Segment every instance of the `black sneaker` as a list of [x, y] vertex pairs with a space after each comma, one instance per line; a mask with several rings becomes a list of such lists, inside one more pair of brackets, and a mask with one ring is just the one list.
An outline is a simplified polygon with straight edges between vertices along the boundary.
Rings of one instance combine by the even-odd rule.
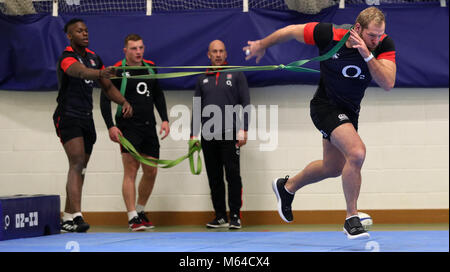
[[66, 221], [61, 221], [61, 232], [75, 232], [75, 228], [74, 224], [72, 220], [68, 220]]
[[75, 232], [86, 232], [90, 227], [90, 225], [84, 221], [83, 217], [82, 216], [78, 216], [73, 219], [73, 223], [75, 228]]
[[348, 239], [352, 240], [357, 239], [369, 239], [370, 237], [369, 233], [366, 232], [363, 227], [358, 216], [355, 215], [347, 219], [345, 222], [343, 230], [345, 234], [346, 234]]
[[144, 223], [142, 221], [138, 216], [134, 216], [128, 223], [129, 225], [129, 229], [132, 231], [142, 231], [146, 229], [146, 227]]
[[143, 212], [139, 212], [138, 215], [139, 218], [142, 222], [146, 228], [146, 229], [150, 229], [154, 228], [154, 226], [150, 221], [146, 215], [145, 212], [141, 211]]
[[289, 223], [293, 221], [293, 217], [291, 205], [294, 198], [294, 195], [291, 194], [286, 191], [284, 187], [286, 183], [289, 178], [289, 176], [284, 177], [286, 178], [279, 178], [274, 180], [272, 184], [273, 191], [275, 192], [277, 198], [278, 204], [278, 211], [280, 216], [285, 222]]
[[206, 224], [207, 227], [210, 228], [217, 228], [228, 227], [229, 225], [227, 219], [223, 217], [216, 217], [214, 220]]
[[240, 229], [241, 227], [241, 223], [239, 215], [231, 215], [230, 218], [229, 229]]

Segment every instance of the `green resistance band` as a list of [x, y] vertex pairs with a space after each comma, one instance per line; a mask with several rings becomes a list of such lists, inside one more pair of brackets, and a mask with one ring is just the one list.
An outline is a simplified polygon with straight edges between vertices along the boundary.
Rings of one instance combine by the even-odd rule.
[[[306, 72], [319, 73], [320, 71], [313, 69], [302, 67], [305, 64], [312, 61], [323, 61], [330, 58], [343, 46], [350, 36], [350, 31], [348, 31], [340, 41], [329, 51], [325, 54], [314, 58], [295, 61], [285, 65], [281, 64], [279, 65], [257, 66], [160, 66], [152, 67], [158, 69], [191, 69], [224, 68], [223, 70], [219, 70], [215, 72], [229, 72], [252, 71], [263, 71], [284, 70], [298, 72]], [[206, 73], [203, 71], [193, 71], [191, 72], [180, 72], [162, 73], [145, 75], [133, 76], [128, 78], [141, 79], [162, 79], [175, 78], [196, 75]], [[115, 69], [126, 69], [124, 70], [142, 69], [142, 66], [128, 66], [126, 67], [118, 67]], [[110, 79], [116, 79], [122, 77], [113, 77]]]
[[[145, 164], [153, 167], [170, 168], [176, 166], [184, 160], [189, 158], [190, 169], [192, 174], [197, 175], [201, 174], [202, 166], [202, 161], [200, 156], [201, 146], [201, 142], [197, 139], [193, 140], [189, 140], [189, 150], [187, 154], [180, 157], [174, 160], [167, 160], [146, 158], [140, 155], [136, 150], [132, 144], [125, 138], [119, 135], [119, 139], [122, 146], [127, 150], [128, 150], [131, 155], [139, 161]], [[197, 168], [195, 168], [194, 160], [194, 156], [195, 152], [198, 152], [197, 157]]]
[[[342, 39], [329, 51], [325, 54], [311, 59], [306, 59], [293, 62], [286, 65], [252, 66], [184, 66], [154, 67], [151, 68], [163, 69], [167, 68], [176, 69], [191, 69], [226, 68], [216, 72], [256, 71], [285, 70], [299, 72], [320, 72], [316, 70], [302, 67], [300, 66], [312, 61], [323, 61], [330, 58], [343, 46], [350, 36], [350, 31], [348, 31]], [[199, 175], [202, 168], [202, 162], [199, 153], [197, 157], [197, 169], [195, 169], [194, 160], [194, 153], [201, 151], [201, 144], [199, 140], [190, 140], [188, 153], [174, 160], [168, 160], [152, 159], [141, 156], [127, 139], [119, 135], [119, 140], [123, 147], [129, 151], [131, 155], [144, 164], [155, 167], [170, 168], [180, 163], [189, 157], [190, 169], [193, 175]], [[150, 68], [151, 72], [147, 75], [124, 77], [114, 77], [110, 79], [122, 78], [121, 94], [124, 95], [124, 91], [127, 83], [127, 78], [142, 79], [159, 79], [174, 78], [194, 75], [203, 74], [205, 71], [195, 72], [179, 72], [155, 74]], [[130, 70], [135, 69], [143, 69], [142, 66], [125, 66], [124, 63], [125, 59], [122, 63], [122, 67], [117, 67], [116, 69]]]

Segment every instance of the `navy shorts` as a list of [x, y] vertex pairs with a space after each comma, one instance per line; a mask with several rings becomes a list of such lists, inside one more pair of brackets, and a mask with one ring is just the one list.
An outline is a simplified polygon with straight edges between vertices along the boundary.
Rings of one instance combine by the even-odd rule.
[[[149, 124], [151, 125], [143, 124], [137, 124], [133, 122], [127, 121], [118, 121], [117, 126], [121, 131], [123, 135], [135, 148], [139, 153], [159, 159], [160, 151], [160, 147], [155, 125]], [[121, 146], [121, 153], [128, 153], [128, 151]]]
[[63, 145], [73, 138], [83, 137], [84, 142], [85, 154], [92, 154], [93, 147], [96, 141], [96, 132], [94, 122], [92, 118], [83, 119], [59, 114], [55, 112], [53, 116], [53, 120], [57, 136], [59, 137], [61, 142]]
[[330, 103], [321, 99], [316, 99], [316, 98], [310, 101], [310, 115], [313, 122], [315, 126], [322, 134], [324, 139], [330, 140], [330, 137], [333, 130], [339, 126], [346, 123], [351, 123], [354, 127], [357, 132], [358, 128], [358, 122], [359, 116], [351, 111]]

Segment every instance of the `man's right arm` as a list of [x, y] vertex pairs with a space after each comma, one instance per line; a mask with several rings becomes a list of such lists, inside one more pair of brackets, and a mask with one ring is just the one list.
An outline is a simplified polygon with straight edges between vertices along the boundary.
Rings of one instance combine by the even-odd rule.
[[249, 50], [249, 54], [246, 58], [246, 61], [256, 56], [256, 62], [259, 63], [259, 61], [264, 55], [266, 49], [276, 44], [288, 41], [294, 39], [298, 41], [303, 43], [305, 42], [304, 35], [304, 31], [306, 24], [300, 24], [296, 25], [290, 25], [283, 28], [279, 29], [268, 36], [260, 40], [254, 41], [248, 41], [248, 46], [244, 47], [243, 51]]
[[83, 79], [94, 80], [98, 80], [101, 88], [104, 93], [108, 96], [108, 98], [118, 104], [123, 106], [124, 113], [124, 117], [130, 117], [132, 114], [132, 108], [126, 100], [108, 78], [115, 76], [115, 71], [114, 67], [110, 67], [98, 69], [89, 68], [77, 61], [72, 57], [68, 57], [63, 60], [61, 64], [61, 68], [70, 76]]
[[297, 25], [290, 25], [280, 29], [274, 32], [265, 38], [261, 40], [261, 45], [265, 48], [267, 48], [279, 43], [285, 42], [292, 39], [295, 39], [300, 42], [304, 43], [304, 29], [306, 25], [307, 24], [301, 24]]
[[77, 61], [74, 61], [65, 71], [68, 75], [72, 77], [90, 80], [96, 80], [101, 78], [102, 76], [102, 70], [89, 68]]

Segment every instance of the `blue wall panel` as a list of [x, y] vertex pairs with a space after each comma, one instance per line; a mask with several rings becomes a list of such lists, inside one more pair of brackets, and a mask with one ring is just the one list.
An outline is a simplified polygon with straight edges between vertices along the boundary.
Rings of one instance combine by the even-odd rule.
[[[292, 11], [254, 10], [244, 13], [237, 9], [230, 9], [166, 13], [157, 13], [151, 16], [141, 14], [101, 15], [63, 14], [57, 18], [47, 15], [39, 15], [16, 17], [0, 16], [0, 32], [3, 38], [0, 44], [0, 90], [53, 90], [57, 89], [56, 62], [68, 42], [62, 30], [65, 23], [73, 17], [78, 17], [85, 20], [89, 29], [90, 41], [90, 49], [100, 55], [106, 65], [112, 65], [123, 57], [123, 40], [128, 33], [136, 33], [142, 36], [146, 45], [145, 58], [150, 59], [160, 66], [185, 65], [210, 65], [206, 56], [208, 43], [215, 39], [222, 39], [228, 47], [228, 62], [232, 65], [255, 65], [254, 61], [245, 62], [242, 47], [250, 40], [259, 39], [284, 26], [314, 21], [331, 22], [336, 24], [353, 23], [358, 13], [367, 6], [363, 5], [356, 5], [341, 9], [331, 7], [315, 15], [306, 15]], [[391, 5], [381, 8], [387, 15], [386, 33], [394, 39], [397, 51], [397, 87], [447, 87], [449, 83], [449, 35], [448, 8], [443, 8], [436, 5]], [[290, 84], [317, 84], [319, 78], [316, 74], [282, 71], [246, 73], [251, 87]], [[315, 56], [319, 53], [315, 47], [291, 41], [273, 47], [268, 50], [260, 65], [286, 64], [293, 61]], [[195, 76], [183, 78], [160, 80], [164, 89], [194, 89]], [[307, 64], [308, 67], [318, 69], [318, 64]], [[159, 72], [171, 72], [165, 69]]]

